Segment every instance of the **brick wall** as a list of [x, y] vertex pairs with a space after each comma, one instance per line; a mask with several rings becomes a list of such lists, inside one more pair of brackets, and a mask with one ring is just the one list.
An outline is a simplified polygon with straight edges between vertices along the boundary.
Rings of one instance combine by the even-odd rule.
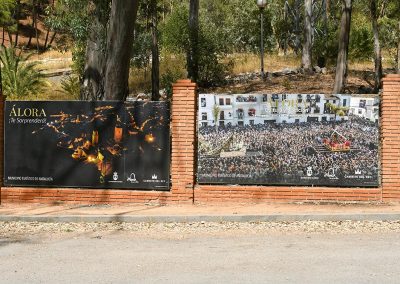
[[312, 201], [322, 201], [345, 202], [351, 201], [362, 202], [382, 202], [400, 201], [400, 75], [389, 75], [384, 80], [384, 91], [381, 99], [382, 105], [382, 129], [381, 133], [382, 145], [382, 184], [380, 188], [342, 188], [320, 187], [278, 186], [234, 186], [212, 185], [195, 185], [196, 144], [196, 118], [197, 106], [196, 85], [187, 80], [179, 80], [173, 87], [173, 96], [171, 130], [172, 134], [171, 178], [172, 186], [170, 192], [127, 190], [48, 189], [16, 188], [1, 188], [1, 199], [2, 203], [13, 202], [37, 202], [44, 203], [59, 202], [82, 203], [152, 203], [156, 204], [177, 203], [220, 203], [224, 202], [239, 203]]
[[400, 75], [388, 75], [384, 80], [384, 89], [381, 100], [382, 106], [381, 150], [382, 164], [382, 183], [380, 188], [353, 188], [311, 187], [287, 186], [238, 186], [198, 185], [195, 188], [195, 203], [243, 202], [245, 203], [272, 202], [319, 201], [348, 202], [352, 201], [363, 202], [379, 202], [400, 201]]
[[384, 88], [382, 103], [382, 128], [381, 132], [382, 140], [382, 189], [382, 197], [384, 202], [396, 201], [400, 201], [400, 75], [389, 75], [383, 80]]
[[[70, 203], [137, 203], [144, 204], [148, 203], [155, 204], [178, 203], [193, 203], [194, 165], [194, 155], [195, 123], [196, 106], [195, 103], [196, 85], [187, 80], [181, 80], [173, 85], [174, 98], [173, 98], [171, 127], [172, 139], [171, 172], [171, 188], [170, 192], [147, 191], [133, 190], [104, 190], [37, 188], [9, 187], [2, 187], [0, 197], [1, 203], [59, 203], [65, 202]], [[1, 107], [0, 117], [3, 117], [3, 107]], [[3, 142], [3, 135], [1, 135], [1, 142]], [[2, 167], [0, 172], [3, 173]]]

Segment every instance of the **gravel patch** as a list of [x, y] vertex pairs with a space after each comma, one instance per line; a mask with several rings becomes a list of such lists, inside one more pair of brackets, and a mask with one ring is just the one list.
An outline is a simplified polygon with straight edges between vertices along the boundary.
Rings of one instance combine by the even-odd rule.
[[132, 234], [140, 237], [161, 238], [172, 238], [180, 239], [193, 236], [210, 235], [243, 235], [266, 234], [320, 234], [324, 233], [335, 234], [380, 233], [400, 233], [400, 221], [340, 221], [336, 222], [308, 221], [300, 222], [251, 222], [247, 223], [237, 222], [205, 222], [183, 223], [77, 223], [52, 223], [30, 222], [0, 222], [0, 238], [23, 237], [37, 235], [57, 235], [91, 233], [98, 234], [121, 233]]

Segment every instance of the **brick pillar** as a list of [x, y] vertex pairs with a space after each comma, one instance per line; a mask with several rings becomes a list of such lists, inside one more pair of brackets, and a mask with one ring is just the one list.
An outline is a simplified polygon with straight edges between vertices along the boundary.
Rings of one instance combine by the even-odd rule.
[[[0, 192], [1, 190], [1, 186], [3, 186], [3, 182], [4, 162], [4, 96], [0, 94]], [[0, 201], [1, 203], [1, 199], [0, 197]]]
[[172, 185], [171, 192], [174, 197], [180, 200], [190, 194], [190, 197], [193, 202], [193, 194], [195, 179], [195, 156], [196, 118], [197, 106], [196, 102], [197, 96], [197, 86], [189, 80], [178, 80], [173, 86], [172, 119], [171, 123], [172, 139], [171, 179]]
[[400, 75], [392, 74], [385, 77], [383, 81], [383, 93], [381, 103], [381, 118], [382, 160], [382, 196], [383, 202], [396, 201], [400, 201]]

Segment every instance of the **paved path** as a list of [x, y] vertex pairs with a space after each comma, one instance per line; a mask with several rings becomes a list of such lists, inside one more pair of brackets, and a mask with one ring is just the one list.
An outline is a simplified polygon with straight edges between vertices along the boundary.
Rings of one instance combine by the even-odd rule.
[[180, 240], [179, 234], [171, 236], [143, 237], [118, 232], [57, 234], [41, 236], [27, 236], [16, 239], [0, 239], [0, 283], [399, 283], [400, 267], [400, 237], [399, 233], [337, 234], [279, 233], [246, 235], [242, 233], [238, 235], [233, 232], [221, 235], [194, 235]]
[[109, 222], [113, 221], [120, 222], [192, 222], [207, 221], [211, 222], [226, 221], [236, 222], [263, 221], [291, 221], [314, 220], [328, 221], [343, 220], [400, 220], [400, 204], [355, 204], [339, 205], [329, 204], [325, 205], [305, 204], [253, 204], [243, 205], [239, 204], [209, 205], [162, 206], [150, 205], [99, 205], [95, 206], [85, 205], [49, 205], [29, 204], [17, 205], [8, 204], [0, 206], [0, 221], [31, 221], [54, 222]]

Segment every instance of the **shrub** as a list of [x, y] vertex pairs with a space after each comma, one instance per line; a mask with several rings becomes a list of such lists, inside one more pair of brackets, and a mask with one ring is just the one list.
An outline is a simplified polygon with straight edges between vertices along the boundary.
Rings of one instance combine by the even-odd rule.
[[35, 96], [44, 90], [47, 85], [47, 83], [42, 74], [36, 69], [37, 63], [33, 62], [27, 62], [28, 56], [16, 55], [15, 48], [6, 48], [2, 47], [0, 50], [0, 60], [3, 66], [2, 71], [2, 82], [4, 95], [11, 99], [23, 99], [30, 96]]

